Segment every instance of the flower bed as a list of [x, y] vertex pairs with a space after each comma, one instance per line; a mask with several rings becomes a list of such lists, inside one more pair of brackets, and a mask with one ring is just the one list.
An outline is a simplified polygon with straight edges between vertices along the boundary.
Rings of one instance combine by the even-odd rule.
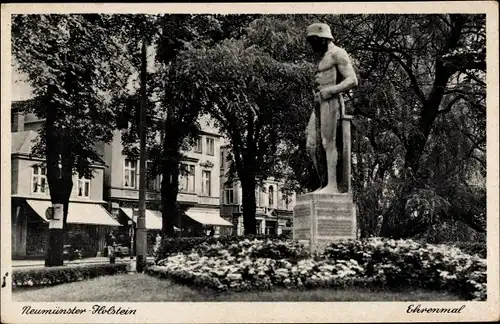
[[479, 300], [486, 300], [486, 260], [463, 253], [458, 249], [443, 245], [423, 245], [410, 240], [393, 240], [371, 239], [362, 241], [348, 240], [336, 242], [327, 247], [321, 255], [310, 255], [302, 245], [289, 241], [254, 239], [241, 239], [236, 243], [224, 243], [220, 241], [214, 244], [202, 243], [192, 248], [190, 252], [178, 253], [157, 261], [156, 265], [146, 270], [150, 274], [201, 287], [208, 287], [220, 291], [231, 290], [271, 289], [275, 287], [284, 287], [296, 289], [304, 289], [320, 287], [335, 287], [355, 285], [391, 287], [399, 287], [407, 285], [433, 289], [446, 289], [461, 295], [466, 299]]
[[453, 244], [458, 247], [462, 251], [468, 254], [473, 255], [477, 255], [482, 258], [486, 258], [487, 254], [487, 246], [486, 242], [454, 242], [449, 244]]
[[155, 256], [156, 261], [163, 259], [171, 255], [174, 255], [180, 252], [185, 253], [190, 252], [192, 249], [197, 248], [201, 245], [209, 246], [215, 244], [221, 244], [224, 246], [228, 246], [234, 243], [239, 243], [240, 241], [257, 239], [260, 240], [284, 241], [284, 237], [276, 236], [253, 235], [244, 237], [240, 236], [231, 236], [213, 237], [211, 236], [195, 237], [167, 238], [163, 239], [160, 248]]
[[67, 266], [29, 269], [14, 269], [12, 276], [12, 288], [39, 286], [57, 285], [58, 284], [80, 281], [106, 275], [111, 275], [126, 272], [128, 264], [124, 263], [117, 264], [96, 264], [73, 266]]
[[364, 241], [347, 240], [336, 242], [327, 247], [322, 255], [326, 258], [334, 260], [349, 258], [356, 260], [366, 271], [366, 276], [379, 285], [386, 286], [402, 286], [409, 285], [432, 289], [446, 289], [459, 294], [464, 297], [471, 300], [486, 300], [486, 260], [476, 256], [472, 256], [463, 252], [458, 248], [444, 244], [438, 245], [418, 243], [412, 240], [396, 240], [373, 238]]

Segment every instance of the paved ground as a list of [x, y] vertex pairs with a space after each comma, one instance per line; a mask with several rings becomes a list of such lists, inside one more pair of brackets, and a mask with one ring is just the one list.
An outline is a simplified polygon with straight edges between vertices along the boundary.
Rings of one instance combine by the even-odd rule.
[[[77, 260], [69, 261], [64, 261], [64, 264], [70, 266], [85, 264], [102, 264], [109, 263], [109, 258], [105, 257], [96, 257], [92, 258], [86, 258]], [[12, 260], [12, 268], [29, 268], [44, 267], [44, 260]], [[116, 258], [116, 263], [130, 262], [130, 257], [125, 257], [123, 258]], [[152, 261], [155, 259], [152, 257], [148, 257], [147, 260]]]

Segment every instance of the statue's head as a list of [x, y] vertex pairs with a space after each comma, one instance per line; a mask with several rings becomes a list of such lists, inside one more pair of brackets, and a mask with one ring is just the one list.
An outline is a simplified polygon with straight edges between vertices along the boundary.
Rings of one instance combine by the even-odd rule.
[[328, 49], [328, 43], [332, 41], [333, 38], [330, 27], [326, 24], [322, 23], [315, 23], [308, 26], [307, 31], [307, 39], [313, 50], [313, 51], [323, 53]]

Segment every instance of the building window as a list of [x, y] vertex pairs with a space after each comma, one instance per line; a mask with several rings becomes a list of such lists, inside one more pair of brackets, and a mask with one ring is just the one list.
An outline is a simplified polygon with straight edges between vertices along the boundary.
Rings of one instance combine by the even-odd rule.
[[189, 192], [191, 193], [195, 192], [195, 166], [193, 165], [188, 165], [187, 168], [187, 174], [185, 174], [181, 175], [180, 186], [180, 190], [185, 192]]
[[226, 204], [234, 204], [234, 189], [232, 185], [226, 185], [224, 191], [224, 200]]
[[32, 188], [32, 192], [35, 193], [44, 194], [48, 194], [49, 190], [46, 173], [46, 167], [37, 166], [33, 166]]
[[202, 153], [202, 138], [203, 137], [199, 136], [196, 141], [194, 149], [194, 152], [198, 153]]
[[268, 193], [268, 198], [269, 206], [273, 206], [274, 204], [274, 190], [273, 186], [269, 186]]
[[90, 179], [84, 178], [79, 178], [77, 182], [77, 195], [78, 197], [82, 197], [89, 198], [90, 196]]
[[256, 185], [255, 192], [255, 197], [256, 207], [260, 206], [260, 188], [257, 186]]
[[222, 171], [225, 167], [225, 161], [224, 150], [221, 150], [220, 153], [220, 168]]
[[214, 155], [215, 150], [214, 149], [214, 139], [209, 137], [206, 137], [206, 141], [207, 151], [206, 153], [209, 155]]
[[124, 187], [132, 188], [136, 188], [137, 184], [137, 161], [134, 161], [126, 159], [125, 161], [124, 168]]
[[202, 177], [202, 194], [205, 196], [210, 196], [211, 194], [211, 172], [206, 170], [203, 170]]

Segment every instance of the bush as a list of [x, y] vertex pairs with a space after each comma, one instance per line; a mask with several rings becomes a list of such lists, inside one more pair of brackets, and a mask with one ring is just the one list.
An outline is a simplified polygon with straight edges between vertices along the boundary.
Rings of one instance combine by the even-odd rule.
[[486, 242], [452, 242], [446, 244], [453, 245], [454, 245], [464, 252], [471, 255], [477, 255], [482, 258], [486, 259], [487, 255], [487, 246]]
[[171, 278], [176, 281], [202, 287], [207, 287], [221, 291], [229, 290], [271, 289], [279, 286], [288, 288], [301, 289], [320, 287], [336, 287], [354, 285], [387, 287], [418, 286], [425, 288], [451, 290], [469, 300], [486, 300], [486, 260], [464, 253], [457, 248], [444, 245], [421, 244], [411, 240], [391, 240], [376, 238], [365, 240], [343, 240], [330, 244], [322, 254], [313, 256], [299, 243], [274, 239], [252, 239], [244, 238], [235, 243], [225, 239], [210, 245], [207, 241], [190, 248], [189, 252], [179, 253], [157, 260], [156, 265], [147, 270], [149, 274]]
[[376, 238], [372, 238], [363, 241], [343, 240], [330, 244], [323, 253], [324, 257], [331, 260], [348, 259], [356, 260], [365, 270], [365, 275], [374, 283], [379, 285], [396, 287], [405, 285], [418, 286], [430, 289], [446, 289], [459, 294], [467, 299], [486, 300], [486, 260], [463, 252], [459, 248], [443, 244], [436, 245], [432, 244], [419, 243], [412, 240], [395, 240]]
[[354, 283], [358, 278], [363, 278], [363, 269], [354, 261], [338, 261], [322, 260], [314, 261], [302, 244], [268, 239], [264, 240], [251, 240], [247, 238], [241, 241], [224, 246], [221, 242], [211, 245], [204, 243], [192, 249], [190, 253], [180, 253], [158, 261], [157, 265], [146, 269], [149, 274], [165, 278], [171, 278], [176, 281], [201, 287], [206, 287], [221, 291], [230, 290], [270, 289], [279, 286], [291, 288], [318, 287], [336, 287]]
[[223, 246], [228, 246], [234, 243], [239, 243], [240, 241], [258, 239], [268, 239], [274, 241], [279, 241], [284, 239], [279, 236], [251, 235], [249, 236], [228, 236], [214, 237], [210, 236], [196, 237], [164, 238], [160, 247], [155, 256], [155, 260], [157, 261], [178, 253], [183, 253], [190, 252], [195, 248], [197, 248], [201, 245], [209, 245], [220, 244]]
[[124, 263], [118, 264], [107, 264], [72, 266], [50, 267], [44, 268], [22, 269], [14, 269], [12, 275], [13, 288], [52, 285], [80, 281], [106, 275], [111, 275], [121, 273], [126, 273], [128, 264]]

